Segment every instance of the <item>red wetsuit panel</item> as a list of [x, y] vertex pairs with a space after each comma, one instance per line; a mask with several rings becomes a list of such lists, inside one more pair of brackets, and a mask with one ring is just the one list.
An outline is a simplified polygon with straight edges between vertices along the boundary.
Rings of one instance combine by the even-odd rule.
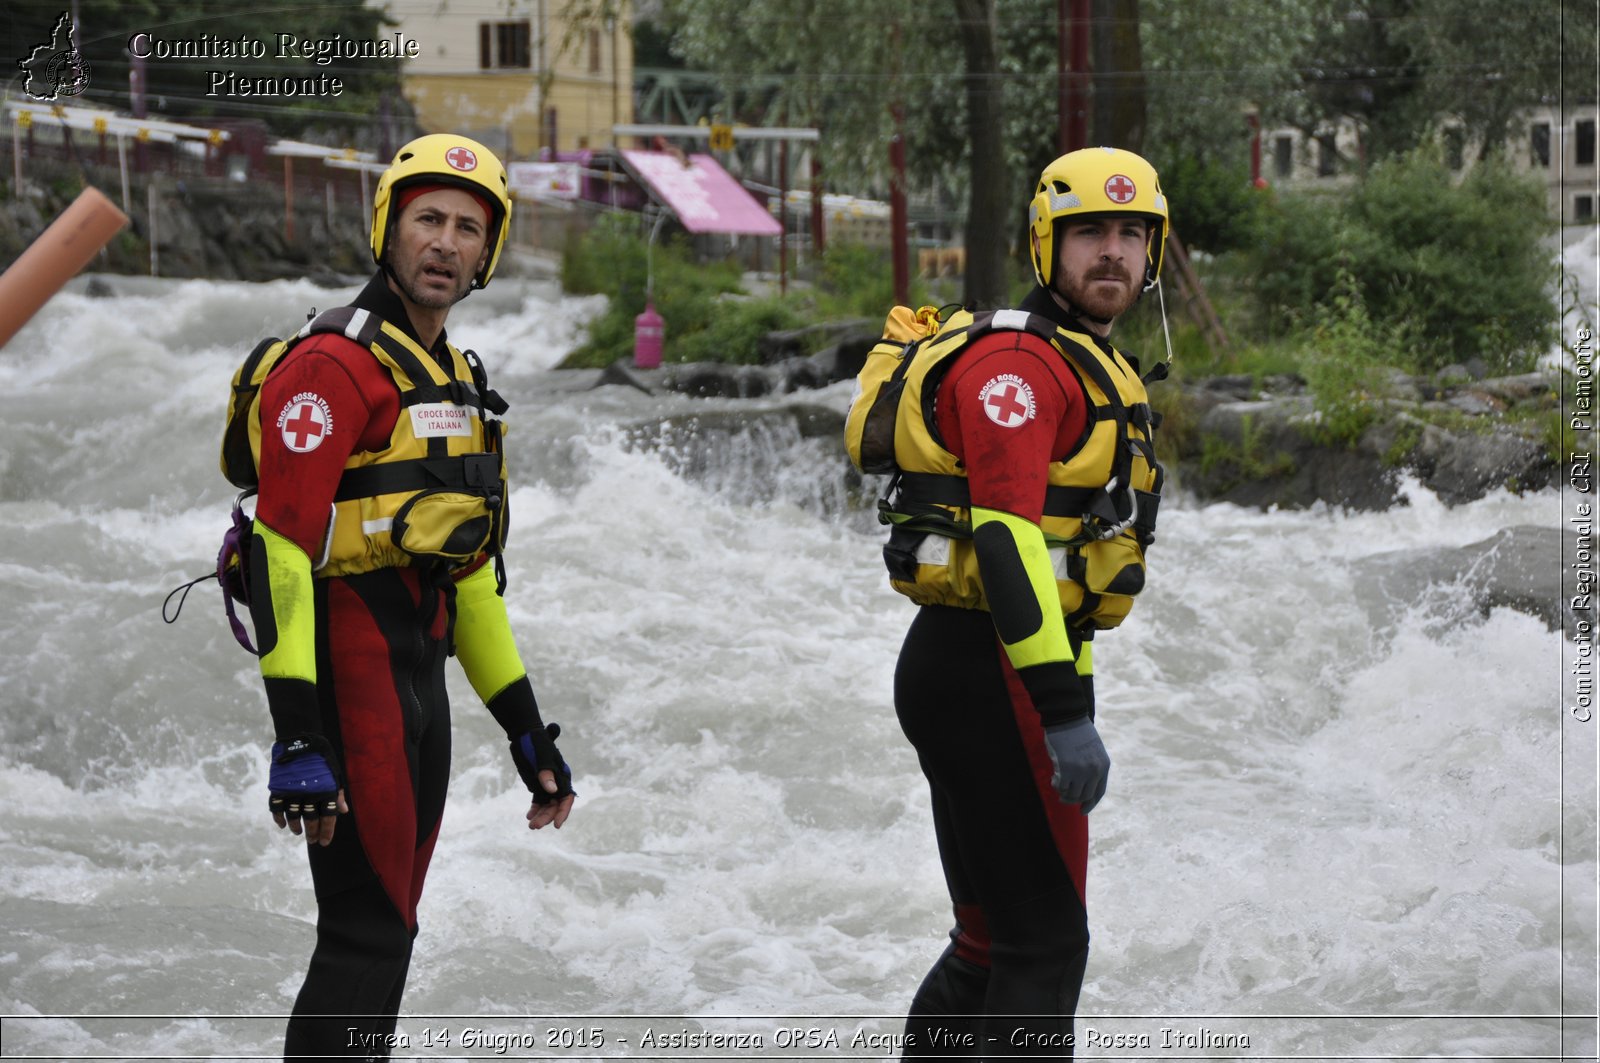
[[1088, 419], [1082, 387], [1062, 355], [1046, 341], [1026, 332], [997, 332], [979, 338], [960, 356], [939, 386], [936, 414], [937, 426], [947, 448], [961, 460], [966, 470], [973, 504], [1039, 522], [1042, 515], [1050, 462], [1065, 457], [1082, 436]]
[[1041, 719], [1019, 675], [1002, 653], [1000, 657], [1012, 708], [1038, 795], [1056, 848], [1066, 865], [1081, 902], [1087, 907], [1086, 882], [1088, 847], [1088, 817], [1082, 813], [1080, 805], [1062, 803], [1052, 782], [1054, 769], [1046, 744]]
[[332, 687], [338, 708], [342, 753], [352, 797], [355, 824], [365, 855], [397, 911], [414, 927], [415, 905], [412, 897], [418, 813], [413, 796], [412, 771], [407, 746], [407, 718], [417, 711], [403, 699], [414, 699], [409, 677], [394, 677], [391, 645], [366, 603], [341, 579], [327, 581], [330, 659], [333, 663]]

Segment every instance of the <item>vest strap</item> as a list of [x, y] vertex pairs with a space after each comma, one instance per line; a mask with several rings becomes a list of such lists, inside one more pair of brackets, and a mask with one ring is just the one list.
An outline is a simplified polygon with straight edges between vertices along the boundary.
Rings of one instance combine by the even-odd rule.
[[335, 495], [335, 502], [402, 492], [444, 489], [454, 489], [473, 493], [498, 495], [502, 489], [499, 474], [501, 461], [498, 454], [469, 454], [445, 458], [423, 458], [358, 467], [344, 471]]
[[[964, 477], [930, 473], [900, 473], [895, 501], [899, 505], [916, 505], [929, 504], [967, 508], [971, 506], [968, 482]], [[1051, 485], [1047, 487], [1043, 512], [1045, 516], [1067, 518], [1080, 516], [1103, 490], [1094, 488]]]

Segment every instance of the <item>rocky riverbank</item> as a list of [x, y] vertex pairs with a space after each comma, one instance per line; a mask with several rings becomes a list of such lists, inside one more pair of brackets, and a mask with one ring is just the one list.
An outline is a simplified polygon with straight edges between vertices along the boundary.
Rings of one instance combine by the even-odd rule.
[[1177, 455], [1180, 484], [1198, 497], [1258, 506], [1306, 507], [1318, 501], [1363, 510], [1385, 509], [1400, 500], [1403, 480], [1412, 478], [1450, 504], [1470, 501], [1497, 489], [1530, 490], [1552, 485], [1560, 474], [1557, 459], [1548, 440], [1559, 410], [1558, 379], [1539, 373], [1494, 378], [1474, 376], [1467, 368], [1452, 366], [1431, 377], [1396, 376], [1385, 382], [1384, 397], [1372, 399], [1371, 423], [1353, 440], [1330, 439], [1306, 382], [1292, 375], [1259, 380], [1221, 376], [1159, 388], [1153, 401], [1183, 415], [1184, 425]]
[[[1374, 400], [1373, 421], [1354, 442], [1329, 441], [1306, 382], [1297, 377], [1210, 377], [1194, 381], [1170, 380], [1152, 388], [1152, 402], [1165, 415], [1163, 452], [1176, 487], [1200, 499], [1264, 507], [1304, 508], [1319, 502], [1362, 510], [1383, 509], [1401, 502], [1406, 480], [1416, 481], [1452, 505], [1501, 489], [1536, 490], [1556, 483], [1560, 470], [1548, 438], [1559, 411], [1558, 379], [1543, 372], [1491, 379], [1472, 366], [1452, 366], [1428, 378], [1396, 377], [1384, 382], [1384, 398]], [[674, 364], [642, 371], [622, 361], [601, 372], [596, 383], [719, 397], [789, 396], [793, 401], [767, 407], [758, 416], [795, 418], [806, 436], [842, 430], [843, 412], [818, 406], [806, 393], [854, 376], [875, 337], [856, 335], [810, 357], [782, 356], [766, 365]]]

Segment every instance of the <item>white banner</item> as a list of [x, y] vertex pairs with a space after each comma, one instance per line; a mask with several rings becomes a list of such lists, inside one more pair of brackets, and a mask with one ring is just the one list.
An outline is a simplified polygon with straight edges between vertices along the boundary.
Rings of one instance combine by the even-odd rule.
[[514, 162], [508, 165], [508, 174], [511, 187], [517, 193], [538, 198], [570, 200], [578, 198], [580, 185], [580, 165], [575, 162]]

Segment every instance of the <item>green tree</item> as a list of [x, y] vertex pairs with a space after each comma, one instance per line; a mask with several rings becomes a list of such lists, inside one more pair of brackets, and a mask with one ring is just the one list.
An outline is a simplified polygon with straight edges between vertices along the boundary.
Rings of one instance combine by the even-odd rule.
[[1008, 291], [1006, 235], [1011, 227], [1011, 192], [1004, 140], [1004, 87], [999, 75], [996, 15], [994, 0], [950, 0], [955, 10], [958, 36], [963, 45], [966, 112], [966, 147], [970, 163], [966, 242], [965, 302], [972, 307], [996, 307], [1004, 304]]
[[1426, 61], [1418, 93], [1419, 104], [1431, 116], [1444, 116], [1460, 124], [1485, 158], [1508, 143], [1519, 112], [1542, 103], [1594, 102], [1597, 59], [1597, 8], [1591, 1], [1562, 0], [1561, 4], [1489, 2], [1485, 0], [1416, 0], [1416, 15], [1396, 29]]
[[1421, 94], [1426, 58], [1408, 28], [1420, 0], [1326, 0], [1314, 32], [1297, 59], [1303, 89], [1290, 118], [1309, 137], [1345, 118], [1353, 121], [1361, 136], [1360, 155], [1348, 162], [1359, 168], [1369, 159], [1378, 159], [1402, 152], [1416, 145], [1431, 118]]
[[[1288, 124], [1316, 134], [1347, 119], [1359, 132], [1358, 168], [1406, 153], [1449, 123], [1461, 125], [1486, 154], [1505, 142], [1519, 111], [1533, 104], [1592, 97], [1596, 34], [1594, 4], [1475, 0], [1142, 0], [1136, 5], [1095, 0], [1097, 117], [1092, 136], [1138, 148], [1158, 166], [1172, 200], [1174, 228], [1209, 250], [1227, 250], [1253, 238], [1263, 198], [1246, 190], [1252, 113], [1265, 128]], [[911, 180], [917, 189], [940, 188], [968, 205], [969, 301], [994, 299], [994, 261], [1022, 270], [1022, 214], [1035, 174], [1060, 151], [1057, 130], [1058, 1], [1042, 0], [662, 0], [674, 51], [692, 67], [713, 71], [735, 83], [777, 78], [767, 99], [790, 120], [823, 128], [822, 156], [830, 185], [879, 196], [886, 194], [890, 104], [903, 101]]]
[[1596, 54], [1596, 11], [1593, 4], [1473, 0], [1314, 0], [1311, 36], [1304, 39], [1294, 61], [1301, 87], [1280, 114], [1309, 134], [1348, 118], [1361, 137], [1357, 167], [1405, 153], [1436, 136], [1442, 128], [1459, 128], [1484, 159], [1507, 144], [1517, 115], [1533, 105], [1559, 102], [1565, 89], [1570, 101], [1593, 101]]
[[1139, 0], [1094, 0], [1092, 40], [1093, 106], [1090, 140], [1092, 144], [1111, 145], [1142, 153], [1147, 120], [1146, 88]]
[[[1147, 85], [1148, 126], [1144, 143], [1146, 154], [1159, 165], [1185, 159], [1206, 165], [1234, 166], [1248, 159], [1249, 130], [1245, 120], [1247, 112], [1259, 112], [1265, 125], [1282, 121], [1288, 108], [1296, 106], [1302, 88], [1293, 61], [1306, 45], [1315, 29], [1315, 0], [1144, 0], [1141, 6], [1141, 50]], [[1182, 202], [1174, 199], [1174, 205], [1181, 215]]]
[[[890, 178], [886, 146], [893, 131], [893, 109], [898, 104], [905, 115], [909, 177], [918, 188], [939, 184], [968, 202], [966, 299], [976, 305], [996, 305], [1007, 297], [1009, 246], [1018, 230], [1023, 187], [1011, 179], [1016, 155], [1011, 130], [1019, 112], [1011, 95], [1015, 49], [1030, 47], [1054, 27], [1038, 0], [946, 0], [938, 5], [899, 0], [666, 0], [662, 17], [673, 30], [674, 50], [691, 65], [734, 79], [779, 76], [768, 106], [797, 123], [817, 125], [824, 131], [819, 151], [831, 184], [886, 194]], [[1047, 108], [1025, 108], [1024, 119], [1054, 132], [1054, 103]], [[1024, 21], [1013, 17], [1025, 9], [1032, 16]]]

